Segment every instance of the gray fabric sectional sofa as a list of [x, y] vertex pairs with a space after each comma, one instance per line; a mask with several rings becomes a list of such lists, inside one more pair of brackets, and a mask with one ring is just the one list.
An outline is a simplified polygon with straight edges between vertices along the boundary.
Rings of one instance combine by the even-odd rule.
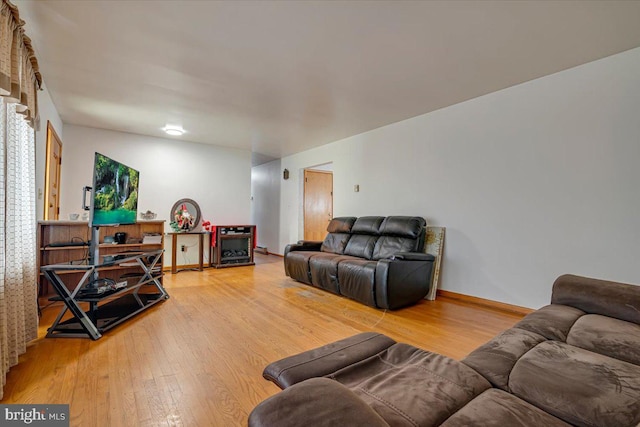
[[619, 283], [564, 274], [554, 282], [551, 304], [528, 315], [513, 327], [501, 333], [460, 361], [419, 349], [374, 332], [364, 333], [272, 363], [264, 370], [264, 377], [285, 390], [260, 403], [249, 416], [249, 426], [448, 426], [579, 426], [634, 427], [640, 425], [640, 286]]

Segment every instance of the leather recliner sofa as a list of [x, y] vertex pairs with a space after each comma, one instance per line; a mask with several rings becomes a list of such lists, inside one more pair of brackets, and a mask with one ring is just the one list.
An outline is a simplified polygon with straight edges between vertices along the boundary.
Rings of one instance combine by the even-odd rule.
[[328, 233], [323, 242], [301, 241], [296, 244], [286, 245], [284, 256], [285, 273], [295, 280], [353, 299], [369, 306], [384, 309], [394, 309], [413, 304], [425, 297], [430, 289], [434, 256], [423, 252], [426, 232], [426, 221], [419, 217], [393, 216], [386, 217], [370, 216], [361, 218], [349, 217], [333, 218], [327, 228]]
[[284, 390], [259, 404], [249, 416], [249, 427], [330, 426], [436, 426], [457, 427], [480, 426], [533, 426], [634, 427], [640, 425], [640, 286], [619, 283], [564, 274], [555, 281], [550, 304], [526, 316], [513, 327], [503, 332], [459, 361], [414, 347], [373, 332], [359, 334], [331, 344], [274, 362], [265, 368], [263, 375]]

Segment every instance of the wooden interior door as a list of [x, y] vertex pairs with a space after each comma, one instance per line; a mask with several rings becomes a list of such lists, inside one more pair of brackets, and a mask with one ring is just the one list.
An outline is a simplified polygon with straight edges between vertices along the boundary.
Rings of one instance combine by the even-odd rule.
[[322, 171], [304, 170], [304, 239], [308, 240], [323, 241], [327, 233], [326, 229], [329, 221], [333, 218], [333, 174], [329, 171]]
[[44, 220], [55, 220], [59, 219], [60, 176], [61, 166], [62, 143], [49, 120], [47, 124], [46, 157], [45, 180], [44, 215]]

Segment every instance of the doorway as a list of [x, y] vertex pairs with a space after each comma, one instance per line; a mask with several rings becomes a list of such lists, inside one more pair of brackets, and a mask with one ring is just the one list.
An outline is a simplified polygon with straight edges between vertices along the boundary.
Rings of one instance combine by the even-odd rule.
[[329, 222], [333, 217], [333, 171], [309, 169], [304, 171], [304, 240], [323, 241], [327, 233], [326, 229]]
[[45, 182], [44, 209], [44, 220], [55, 220], [59, 219], [60, 178], [61, 162], [62, 142], [55, 131], [50, 121], [47, 121], [46, 151]]

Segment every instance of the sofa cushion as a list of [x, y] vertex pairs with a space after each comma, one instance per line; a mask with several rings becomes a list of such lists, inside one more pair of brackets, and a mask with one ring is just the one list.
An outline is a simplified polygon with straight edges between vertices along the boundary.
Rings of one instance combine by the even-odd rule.
[[520, 357], [540, 343], [546, 340], [544, 337], [536, 333], [517, 328], [512, 328], [503, 332], [492, 339], [469, 354], [462, 362], [474, 369], [482, 375], [495, 386], [509, 392], [509, 376], [513, 367], [520, 358]]
[[321, 249], [322, 252], [326, 252], [338, 254], [343, 254], [345, 249], [348, 242], [351, 237], [351, 234], [345, 233], [329, 233], [325, 238], [322, 244]]
[[344, 251], [345, 254], [369, 260], [372, 258], [375, 245], [378, 239], [378, 236], [370, 235], [362, 235], [354, 234], [349, 240]]
[[367, 217], [361, 217], [356, 220], [351, 230], [352, 235], [345, 249], [344, 254], [354, 256], [366, 259], [371, 259], [372, 257], [374, 248], [379, 235], [379, 229], [385, 218], [386, 217], [374, 216]]
[[377, 260], [390, 258], [397, 253], [402, 252], [409, 252], [422, 251], [424, 244], [424, 237], [426, 229], [426, 221], [420, 217], [396, 216], [390, 216], [385, 218], [380, 227], [379, 232], [381, 236], [376, 242], [371, 259]]
[[640, 423], [640, 367], [632, 364], [556, 341], [545, 341], [521, 357], [512, 370], [509, 379], [509, 387], [512, 393], [549, 413], [575, 425], [582, 426], [634, 426]]
[[297, 427], [303, 425], [318, 427], [346, 426], [353, 427], [388, 427], [387, 423], [372, 409], [356, 395], [338, 382], [325, 378], [313, 378], [297, 384], [260, 403], [249, 415], [248, 427], [264, 427], [268, 426], [289, 427]]
[[438, 425], [482, 392], [490, 387], [489, 383], [477, 373], [459, 362], [444, 356], [425, 351], [406, 344], [395, 344], [377, 355], [344, 368], [329, 376], [348, 387], [378, 413], [391, 426], [433, 426]]
[[570, 332], [566, 341], [568, 344], [628, 362], [636, 365], [640, 365], [640, 325], [600, 315], [584, 315], [574, 325]]
[[485, 391], [462, 408], [442, 424], [443, 427], [526, 427], [534, 426], [555, 427], [570, 427], [570, 425], [517, 397], [498, 389], [490, 389]]
[[585, 314], [582, 310], [567, 306], [553, 304], [541, 308], [529, 314], [514, 326], [514, 327], [530, 331], [541, 335], [547, 339], [561, 341], [566, 341], [569, 332], [571, 328], [578, 319]]
[[338, 264], [344, 260], [358, 260], [358, 258], [330, 253], [318, 253], [309, 260], [309, 268], [313, 285], [337, 294], [340, 294], [338, 279]]
[[384, 221], [380, 227], [380, 234], [390, 236], [406, 237], [412, 239], [418, 239], [424, 231], [426, 224], [425, 219], [420, 217], [398, 216], [388, 216]]
[[331, 219], [327, 227], [328, 233], [323, 242], [320, 250], [323, 252], [328, 252], [338, 254], [343, 254], [346, 246], [351, 236], [351, 229], [356, 220], [356, 217], [339, 217]]
[[330, 233], [350, 233], [353, 226], [356, 220], [356, 217], [337, 217], [332, 219], [329, 223], [326, 230]]
[[373, 307], [376, 307], [374, 294], [375, 274], [377, 262], [356, 259], [344, 260], [338, 264], [338, 278], [340, 294]]
[[393, 257], [396, 253], [403, 252], [413, 252], [417, 250], [417, 241], [410, 238], [394, 236], [382, 236], [377, 239], [371, 258], [376, 260], [389, 258]]
[[287, 267], [287, 271], [290, 277], [296, 280], [307, 284], [311, 284], [311, 280], [309, 266], [309, 259], [319, 252], [307, 251], [294, 251], [288, 253], [286, 259]]
[[378, 216], [369, 216], [367, 217], [361, 217], [357, 218], [350, 231], [354, 234], [359, 234], [380, 235], [380, 228], [386, 217]]

